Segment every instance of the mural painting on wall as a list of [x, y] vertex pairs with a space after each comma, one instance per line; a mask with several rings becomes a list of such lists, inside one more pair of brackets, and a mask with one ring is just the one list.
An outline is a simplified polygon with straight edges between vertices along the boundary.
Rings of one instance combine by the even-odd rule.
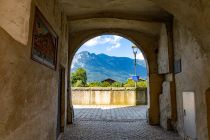
[[32, 46], [31, 55], [32, 59], [52, 69], [56, 70], [57, 60], [58, 41], [58, 37], [57, 35], [50, 25], [41, 13], [38, 8], [36, 8], [35, 13], [34, 23], [33, 28], [32, 42]]

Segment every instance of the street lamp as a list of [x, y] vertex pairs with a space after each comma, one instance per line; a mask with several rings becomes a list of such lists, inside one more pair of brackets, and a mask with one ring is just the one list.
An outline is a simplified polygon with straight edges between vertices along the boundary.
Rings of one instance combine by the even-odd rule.
[[135, 46], [132, 46], [134, 57], [134, 74], [135, 74], [133, 78], [133, 79], [135, 82], [135, 89], [137, 87], [138, 75], [137, 77], [136, 66], [136, 58], [138, 50], [139, 49]]

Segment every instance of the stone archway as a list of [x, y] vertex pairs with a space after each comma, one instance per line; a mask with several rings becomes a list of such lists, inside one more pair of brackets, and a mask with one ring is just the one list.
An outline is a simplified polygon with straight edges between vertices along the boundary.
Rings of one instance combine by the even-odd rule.
[[75, 53], [80, 46], [86, 41], [96, 36], [98, 36], [104, 34], [116, 34], [126, 38], [130, 40], [136, 44], [142, 44], [140, 48], [144, 54], [145, 58], [147, 59], [149, 83], [149, 96], [150, 100], [148, 114], [149, 123], [153, 125], [155, 125], [159, 124], [160, 119], [159, 98], [159, 94], [160, 96], [162, 90], [162, 86], [163, 76], [158, 74], [157, 54], [158, 46], [158, 40], [153, 36], [146, 34], [128, 30], [123, 30], [115, 29], [105, 30], [101, 29], [103, 30], [94, 30], [84, 31], [73, 33], [70, 35], [69, 54], [69, 61], [70, 59], [69, 67], [70, 69], [71, 64], [71, 60], [72, 60]]
[[[160, 10], [164, 9], [173, 15], [175, 20], [171, 21], [174, 25], [175, 58], [179, 59], [182, 58], [183, 66], [183, 72], [179, 74], [175, 77], [177, 83], [176, 92], [178, 99], [177, 109], [178, 113], [177, 130], [182, 134], [182, 110], [180, 103], [180, 96], [183, 90], [195, 90], [198, 95], [196, 99], [198, 103], [196, 110], [200, 112], [197, 117], [199, 139], [206, 139], [207, 133], [206, 120], [203, 122], [203, 117], [207, 118], [205, 106], [202, 101], [205, 99], [205, 89], [209, 87], [209, 79], [210, 75], [209, 66], [210, 53], [209, 46], [210, 39], [209, 32], [210, 14], [209, 10], [210, 4], [209, 0], [199, 0], [193, 1], [187, 0], [183, 1], [165, 0], [139, 0], [138, 3], [130, 1], [121, 6], [120, 3], [114, 3], [122, 1], [111, 1], [109, 2], [119, 6], [113, 7], [108, 5], [107, 11], [100, 7], [104, 4], [99, 4], [100, 10], [93, 13], [84, 12], [84, 15], [79, 13], [79, 8], [86, 9], [87, 5], [80, 5], [86, 2], [75, 1], [78, 5], [74, 6], [70, 5], [64, 1], [63, 5], [70, 9], [76, 8], [75, 15], [67, 15], [75, 12], [62, 12], [59, 3], [63, 1], [51, 0], [48, 1], [44, 0], [19, 0], [18, 2], [14, 0], [0, 1], [0, 14], [2, 17], [0, 21], [1, 31], [1, 60], [1, 85], [5, 86], [1, 90], [1, 102], [4, 106], [2, 107], [3, 117], [1, 125], [1, 134], [4, 134], [5, 139], [12, 139], [15, 137], [24, 138], [52, 139], [55, 137], [53, 133], [55, 126], [53, 125], [55, 121], [53, 117], [48, 118], [56, 113], [55, 106], [57, 91], [57, 78], [58, 72], [54, 72], [42, 66], [37, 64], [30, 60], [30, 42], [32, 22], [33, 21], [34, 7], [37, 6], [41, 8], [43, 13], [47, 18], [49, 22], [59, 35], [61, 41], [59, 46], [60, 50], [59, 61], [61, 61], [67, 69], [67, 47], [68, 38], [63, 35], [68, 36], [68, 32], [67, 25], [70, 29], [70, 42], [69, 57], [73, 56], [76, 46], [84, 40], [99, 34], [111, 32], [124, 34], [129, 37], [145, 46], [150, 46], [144, 48], [145, 55], [148, 61], [150, 81], [150, 95], [154, 101], [150, 107], [150, 124], [157, 124], [159, 120], [159, 103], [158, 99], [161, 87], [160, 82], [164, 78], [156, 73], [157, 69], [155, 60], [156, 56], [156, 50], [157, 40], [152, 36], [139, 33], [129, 30], [119, 30], [122, 29], [129, 29], [124, 26], [115, 30], [116, 27], [111, 26], [106, 30], [95, 30], [72, 33], [72, 27], [67, 24], [72, 21], [72, 16], [75, 20], [102, 18], [119, 19], [129, 20], [128, 28], [132, 25], [130, 21], [135, 20], [155, 22], [170, 22], [168, 17], [162, 19], [158, 17], [165, 14], [165, 12], [150, 16], [143, 13], [152, 13], [143, 11], [142, 16], [140, 11], [128, 12], [129, 9], [123, 7], [126, 5], [133, 9], [139, 5], [148, 10], [144, 5], [146, 1], [153, 2], [156, 6], [153, 8]], [[48, 135], [38, 132], [43, 125]], [[94, 10], [98, 6], [93, 3], [86, 1], [92, 5]], [[25, 133], [28, 126], [32, 126], [29, 133]], [[150, 50], [152, 54], [150, 58], [147, 55]], [[123, 8], [120, 12], [116, 11], [119, 7]], [[153, 43], [148, 43], [147, 40], [153, 40]], [[12, 73], [12, 78], [8, 77]], [[20, 77], [20, 75], [24, 75], [24, 78]], [[206, 93], [210, 93], [208, 89]], [[143, 26], [136, 26], [139, 28]], [[191, 32], [188, 32], [189, 28]], [[31, 135], [35, 136], [32, 138]]]

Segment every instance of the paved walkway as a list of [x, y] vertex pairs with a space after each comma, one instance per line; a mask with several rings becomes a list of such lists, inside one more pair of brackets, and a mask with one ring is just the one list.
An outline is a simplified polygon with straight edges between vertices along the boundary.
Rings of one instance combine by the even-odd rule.
[[76, 105], [78, 106], [74, 106], [74, 111], [75, 117], [74, 115], [74, 120], [83, 120], [106, 121], [122, 121], [135, 120], [139, 120], [146, 119], [146, 110], [147, 110], [146, 106], [104, 106], [102, 105], [98, 106], [94, 105], [90, 106], [82, 106]]
[[[67, 130], [65, 131], [63, 139], [66, 140], [182, 140], [176, 133], [169, 131], [165, 131], [157, 126], [151, 126], [147, 124], [146, 119], [146, 107], [144, 106], [131, 107], [121, 106], [109, 106], [111, 107], [103, 106], [75, 106], [75, 113], [74, 124], [69, 126]], [[85, 109], [82, 107], [86, 107]]]

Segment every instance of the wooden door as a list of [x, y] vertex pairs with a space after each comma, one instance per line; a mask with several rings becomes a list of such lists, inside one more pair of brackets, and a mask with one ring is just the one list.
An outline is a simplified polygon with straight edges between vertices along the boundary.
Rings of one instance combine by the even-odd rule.
[[207, 111], [207, 120], [208, 134], [208, 139], [210, 140], [210, 87], [209, 89], [207, 89], [206, 93], [206, 97]]
[[59, 73], [58, 94], [58, 106], [57, 121], [57, 138], [59, 137], [60, 133], [64, 131], [65, 119], [65, 68], [61, 66], [60, 65]]

